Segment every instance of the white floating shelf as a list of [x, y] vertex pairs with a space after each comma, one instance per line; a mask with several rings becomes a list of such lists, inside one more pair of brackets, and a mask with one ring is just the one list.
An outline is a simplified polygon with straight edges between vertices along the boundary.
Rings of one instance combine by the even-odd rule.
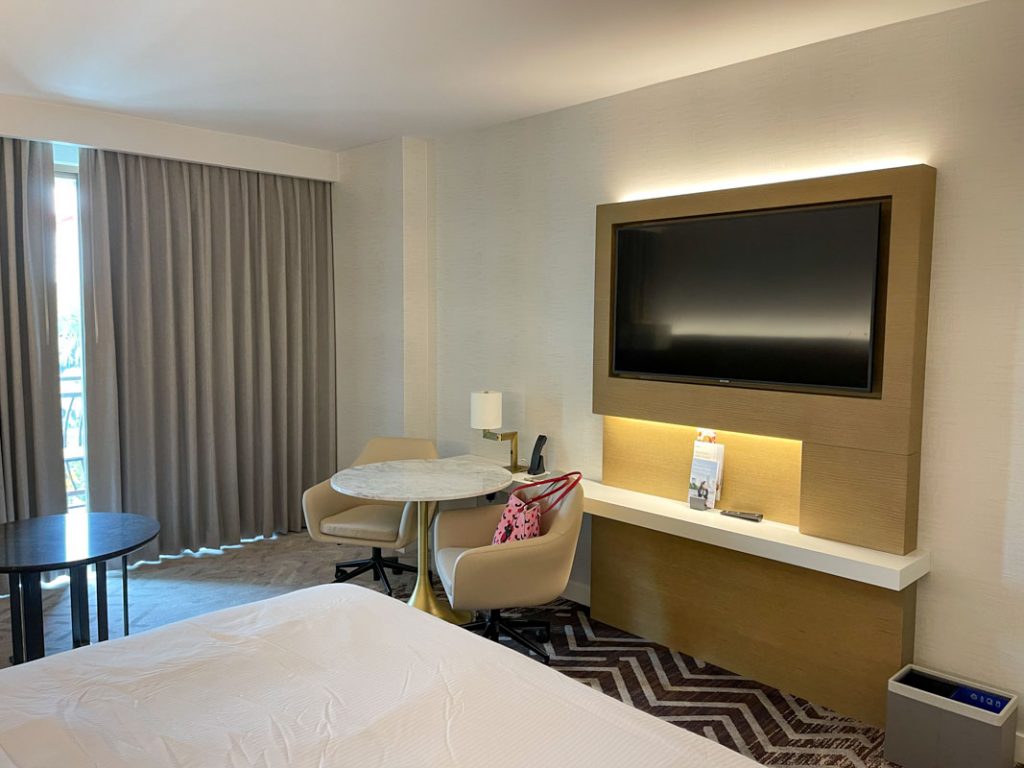
[[585, 511], [592, 515], [635, 525], [664, 533], [801, 567], [899, 592], [930, 571], [930, 553], [920, 549], [906, 555], [897, 555], [802, 534], [797, 527], [767, 520], [757, 523], [722, 516], [718, 511], [695, 511], [683, 502], [609, 486], [590, 480], [584, 480]]

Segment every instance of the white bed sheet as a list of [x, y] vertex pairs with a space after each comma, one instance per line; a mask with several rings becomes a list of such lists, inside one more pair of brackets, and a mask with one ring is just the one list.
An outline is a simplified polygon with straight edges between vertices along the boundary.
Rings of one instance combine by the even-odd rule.
[[748, 768], [755, 763], [723, 747], [645, 714], [527, 658], [369, 590], [351, 585], [326, 585], [211, 614], [144, 633], [79, 649], [0, 671], [0, 766], [24, 768], [250, 766], [333, 767], [535, 766]]

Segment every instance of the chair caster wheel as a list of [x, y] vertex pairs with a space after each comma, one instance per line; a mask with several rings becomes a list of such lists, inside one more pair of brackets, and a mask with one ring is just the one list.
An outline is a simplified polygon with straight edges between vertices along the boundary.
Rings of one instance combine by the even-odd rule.
[[529, 627], [523, 630], [535, 636], [540, 643], [549, 643], [551, 638], [550, 628], [542, 626], [536, 626], [532, 627]]

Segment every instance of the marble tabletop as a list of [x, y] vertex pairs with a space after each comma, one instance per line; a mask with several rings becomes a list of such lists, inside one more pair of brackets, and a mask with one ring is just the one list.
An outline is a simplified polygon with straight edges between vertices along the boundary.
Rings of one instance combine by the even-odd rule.
[[487, 459], [469, 454], [443, 459], [391, 461], [357, 466], [339, 471], [330, 480], [335, 491], [359, 498], [384, 501], [440, 501], [471, 498], [502, 490], [512, 482], [512, 475], [508, 470]]

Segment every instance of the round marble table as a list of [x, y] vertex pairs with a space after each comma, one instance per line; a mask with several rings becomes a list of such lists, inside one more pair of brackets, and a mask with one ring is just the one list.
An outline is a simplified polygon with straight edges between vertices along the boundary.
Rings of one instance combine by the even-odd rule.
[[512, 474], [504, 468], [479, 457], [468, 455], [444, 459], [391, 461], [357, 466], [340, 471], [332, 477], [331, 484], [334, 490], [351, 496], [368, 500], [417, 503], [417, 581], [407, 604], [453, 623], [466, 623], [470, 615], [456, 612], [435, 597], [429, 578], [429, 520], [428, 507], [431, 502], [470, 498], [490, 494], [505, 488], [512, 483]]

